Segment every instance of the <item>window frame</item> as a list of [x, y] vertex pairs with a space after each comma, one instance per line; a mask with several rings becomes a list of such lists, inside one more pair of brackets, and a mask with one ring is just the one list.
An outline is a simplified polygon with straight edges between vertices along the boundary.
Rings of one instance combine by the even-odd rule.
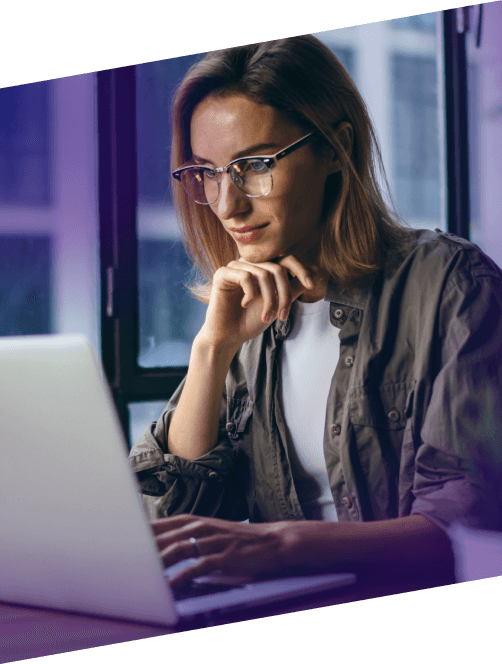
[[136, 161], [136, 125], [135, 66], [98, 72], [98, 122], [99, 150], [98, 163], [100, 239], [101, 327], [102, 362], [116, 405], [126, 439], [129, 440], [129, 412], [127, 406], [130, 402], [163, 400], [167, 401], [186, 374], [187, 367], [145, 369], [138, 366], [137, 360], [139, 347], [138, 292], [138, 247], [136, 233], [137, 174]]
[[[97, 72], [98, 81], [99, 187], [101, 310], [101, 328], [102, 360], [126, 438], [129, 439], [129, 403], [147, 401], [168, 400], [186, 375], [187, 367], [165, 367], [150, 369], [140, 367], [137, 362], [139, 346], [138, 287], [138, 241], [136, 231], [137, 179], [136, 151], [136, 103], [135, 66]], [[469, 240], [469, 183], [467, 125], [467, 70], [465, 40], [461, 10], [444, 10], [442, 28], [444, 69], [447, 230]]]
[[469, 157], [468, 126], [467, 61], [465, 42], [469, 7], [443, 11], [443, 55], [444, 67], [446, 178], [447, 227], [448, 231], [466, 239], [470, 239]]

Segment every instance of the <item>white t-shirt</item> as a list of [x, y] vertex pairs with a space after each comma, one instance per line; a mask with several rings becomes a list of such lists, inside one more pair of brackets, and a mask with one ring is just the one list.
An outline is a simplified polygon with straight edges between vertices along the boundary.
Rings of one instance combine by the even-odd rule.
[[287, 442], [294, 480], [301, 507], [307, 519], [337, 520], [336, 510], [329, 485], [323, 449], [327, 399], [340, 352], [339, 330], [330, 323], [329, 315], [330, 303], [324, 300], [314, 303], [304, 303], [296, 300], [291, 307], [291, 329], [282, 346], [280, 357], [280, 373], [279, 396], [286, 427]]

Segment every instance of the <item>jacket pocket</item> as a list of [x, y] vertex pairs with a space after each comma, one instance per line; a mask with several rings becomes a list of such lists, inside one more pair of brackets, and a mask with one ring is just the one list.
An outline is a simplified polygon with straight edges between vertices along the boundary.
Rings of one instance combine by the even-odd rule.
[[349, 418], [352, 424], [367, 426], [385, 429], [400, 429], [405, 427], [407, 420], [411, 414], [415, 381], [410, 381], [401, 383], [388, 384], [377, 387], [362, 387], [351, 390], [348, 395], [348, 408]]
[[242, 438], [249, 420], [253, 412], [254, 403], [252, 401], [227, 397], [227, 411], [226, 432], [230, 440], [235, 443]]

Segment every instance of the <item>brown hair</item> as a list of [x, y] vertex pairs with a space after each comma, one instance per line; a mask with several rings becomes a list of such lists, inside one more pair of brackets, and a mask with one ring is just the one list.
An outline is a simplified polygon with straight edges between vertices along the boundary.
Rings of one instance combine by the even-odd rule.
[[[360, 287], [380, 271], [389, 253], [398, 254], [408, 246], [409, 234], [392, 207], [390, 193], [373, 127], [364, 102], [349, 74], [329, 48], [311, 34], [291, 38], [227, 49], [209, 53], [189, 70], [179, 87], [173, 105], [172, 170], [186, 163], [191, 159], [190, 124], [194, 108], [208, 95], [242, 94], [255, 102], [273, 107], [308, 132], [316, 130], [321, 142], [334, 148], [343, 165], [341, 171], [328, 177], [324, 205], [324, 222], [320, 246], [320, 264], [342, 288]], [[190, 290], [199, 299], [207, 302], [214, 271], [238, 257], [237, 247], [209, 206], [198, 205], [186, 194], [181, 186], [175, 185], [174, 198], [179, 213], [184, 243], [203, 281], [191, 285]], [[336, 129], [345, 120], [353, 126], [353, 144], [351, 156], [347, 155], [337, 138]], [[385, 184], [389, 205], [385, 201], [376, 178], [377, 166]]]

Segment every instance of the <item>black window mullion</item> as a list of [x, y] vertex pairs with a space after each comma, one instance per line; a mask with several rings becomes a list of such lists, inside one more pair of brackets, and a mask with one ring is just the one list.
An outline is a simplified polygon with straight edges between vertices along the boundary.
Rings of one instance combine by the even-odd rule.
[[447, 221], [448, 230], [469, 240], [470, 210], [469, 179], [468, 119], [467, 96], [467, 71], [465, 37], [465, 27], [459, 26], [457, 19], [465, 15], [463, 9], [443, 11], [444, 50], [446, 149], [446, 175]]
[[99, 205], [100, 265], [101, 301], [101, 336], [102, 360], [105, 372], [112, 387], [115, 381], [115, 356], [113, 340], [113, 317], [108, 316], [107, 309], [111, 305], [112, 293], [107, 292], [113, 285], [113, 271], [116, 260], [114, 245], [113, 220], [114, 216], [114, 183], [113, 179], [115, 159], [113, 157], [115, 126], [112, 105], [114, 79], [112, 71], [98, 72], [98, 138], [99, 142], [98, 159]]

